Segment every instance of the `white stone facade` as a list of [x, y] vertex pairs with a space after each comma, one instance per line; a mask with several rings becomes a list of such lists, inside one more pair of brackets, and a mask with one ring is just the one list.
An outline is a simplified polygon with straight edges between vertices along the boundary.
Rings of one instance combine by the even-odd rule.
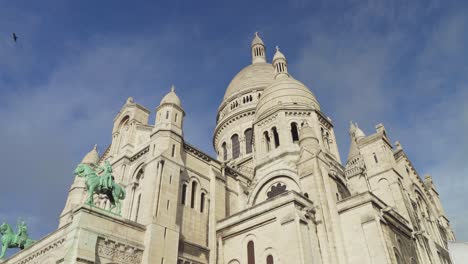
[[[183, 126], [185, 111], [173, 88], [155, 109], [155, 122], [149, 122], [150, 111], [129, 98], [115, 118], [111, 144], [99, 158], [96, 148], [83, 159], [82, 163], [102, 163], [105, 159], [111, 162], [116, 181], [125, 187], [127, 195], [121, 217], [83, 206], [86, 190], [82, 179], [77, 178], [71, 188], [57, 231], [8, 259], [5, 263], [103, 263], [192, 264], [331, 264], [450, 263], [447, 242], [455, 239], [430, 176], [421, 179], [399, 143], [392, 145], [383, 125], [378, 125], [374, 134], [367, 136], [353, 123], [350, 128], [351, 144], [348, 158], [345, 163], [341, 161], [331, 119], [321, 112], [318, 100], [304, 84], [294, 79], [288, 71], [286, 58], [278, 48], [271, 64], [267, 62], [264, 43], [256, 33], [251, 47], [252, 63], [238, 73], [229, 85], [218, 111], [213, 139], [217, 157], [213, 158], [184, 141]], [[105, 199], [98, 202], [100, 207], [109, 207]]]

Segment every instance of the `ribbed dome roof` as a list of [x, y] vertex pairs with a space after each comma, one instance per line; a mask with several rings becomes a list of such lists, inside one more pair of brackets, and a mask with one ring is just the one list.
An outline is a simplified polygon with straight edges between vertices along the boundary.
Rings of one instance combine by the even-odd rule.
[[224, 96], [224, 100], [237, 93], [257, 89], [262, 89], [266, 88], [269, 84], [273, 82], [275, 76], [275, 72], [273, 66], [268, 63], [255, 63], [246, 67], [239, 72], [232, 80], [228, 86]]
[[95, 145], [93, 149], [88, 153], [85, 156], [81, 162], [83, 164], [89, 164], [87, 165], [96, 164], [99, 160], [99, 156], [97, 150], [97, 145]]
[[178, 106], [181, 107], [181, 102], [179, 98], [175, 92], [175, 89], [173, 85], [171, 88], [171, 90], [168, 94], [164, 96], [160, 103], [160, 105], [165, 104], [173, 104]]
[[265, 89], [256, 107], [256, 119], [259, 120], [275, 109], [280, 107], [299, 108], [309, 108], [320, 110], [320, 106], [317, 100], [310, 90], [302, 83], [291, 77], [277, 79], [269, 86]]

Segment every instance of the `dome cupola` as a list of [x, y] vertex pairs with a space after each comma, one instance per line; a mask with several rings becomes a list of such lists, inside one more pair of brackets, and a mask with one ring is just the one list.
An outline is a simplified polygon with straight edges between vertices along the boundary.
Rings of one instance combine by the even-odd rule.
[[81, 162], [83, 164], [92, 165], [97, 164], [99, 160], [99, 156], [97, 150], [97, 143], [92, 150], [88, 153], [85, 156]]
[[358, 141], [363, 138], [365, 137], [365, 135], [363, 131], [358, 127], [357, 123], [355, 123], [351, 121], [350, 124], [349, 134], [350, 136], [350, 149], [348, 155], [347, 162], [349, 162], [361, 154], [360, 153], [358, 146]]
[[315, 109], [320, 110], [319, 104], [316, 98], [306, 86], [289, 75], [287, 69], [287, 63], [284, 54], [280, 52], [278, 48], [277, 49], [273, 62], [274, 69], [276, 73], [275, 79], [264, 91], [258, 102], [256, 109], [256, 120], [258, 121], [278, 109]]
[[276, 51], [272, 61], [274, 69], [275, 69], [275, 78], [289, 77], [287, 76], [289, 76], [287, 68], [287, 62], [286, 58], [282, 52], [280, 51], [278, 46], [276, 46]]
[[265, 48], [265, 46], [263, 42], [258, 33], [259, 32], [255, 32], [255, 35], [251, 45], [252, 60], [252, 64], [261, 63], [266, 63]]
[[171, 91], [166, 95], [163, 98], [160, 103], [160, 105], [167, 104], [172, 104], [182, 108], [181, 101], [175, 92], [175, 87], [173, 84], [171, 87]]

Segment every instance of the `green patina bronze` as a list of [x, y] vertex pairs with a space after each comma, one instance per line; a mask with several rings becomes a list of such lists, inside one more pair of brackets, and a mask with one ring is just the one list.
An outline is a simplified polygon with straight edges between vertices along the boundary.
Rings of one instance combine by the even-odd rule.
[[28, 237], [27, 229], [27, 225], [23, 222], [18, 222], [17, 227], [18, 231], [16, 235], [12, 230], [11, 226], [6, 223], [0, 224], [0, 233], [2, 236], [1, 243], [2, 241], [2, 250], [0, 255], [0, 259], [4, 258], [7, 248], [18, 248], [23, 249], [28, 247], [35, 242]]
[[82, 163], [78, 165], [74, 172], [74, 174], [80, 177], [84, 177], [88, 195], [88, 197], [85, 203], [91, 206], [95, 206], [94, 201], [94, 194], [102, 194], [106, 195], [111, 203], [110, 212], [115, 208], [117, 208], [116, 214], [121, 215], [121, 200], [125, 199], [125, 191], [123, 187], [116, 183], [115, 184], [114, 178], [112, 175], [112, 167], [108, 161], [106, 161], [103, 166], [97, 168], [103, 172], [102, 176], [98, 176], [95, 170], [91, 166]]

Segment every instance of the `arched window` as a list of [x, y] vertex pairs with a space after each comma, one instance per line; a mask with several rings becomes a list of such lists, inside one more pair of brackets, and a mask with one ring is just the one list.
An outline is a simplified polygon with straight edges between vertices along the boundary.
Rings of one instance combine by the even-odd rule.
[[397, 249], [395, 248], [394, 247], [394, 251], [396, 262], [398, 264], [403, 264], [402, 259]]
[[373, 155], [375, 163], [378, 163], [378, 161], [376, 153], [373, 153]]
[[275, 197], [283, 193], [287, 192], [287, 186], [281, 183], [277, 183], [276, 185], [275, 183], [267, 193], [268, 200], [269, 199]]
[[254, 247], [254, 243], [253, 241], [249, 241], [247, 245], [247, 264], [255, 264], [255, 256]]
[[265, 149], [267, 152], [270, 151], [270, 138], [267, 131], [264, 132]]
[[222, 149], [223, 159], [225, 162], [227, 159], [227, 146], [225, 141], [222, 145]]
[[232, 149], [232, 153], [233, 159], [238, 158], [240, 154], [239, 136], [236, 134], [235, 134], [231, 137]]
[[192, 182], [191, 197], [191, 208], [194, 208], [195, 206], [195, 201], [197, 189], [197, 182], [195, 181]]
[[205, 193], [203, 193], [205, 192], [201, 193], [200, 202], [200, 212], [204, 213], [202, 212], [204, 212], [205, 202]]
[[132, 192], [132, 197], [130, 215], [131, 219], [132, 219], [137, 222], [141, 198], [141, 186], [140, 181], [143, 179], [144, 173], [143, 169], [139, 169], [135, 176], [134, 181]]
[[252, 152], [252, 129], [248, 128], [250, 129], [245, 130], [244, 134], [245, 138], [245, 142], [246, 146], [245, 145], [246, 153], [247, 154], [248, 154]]
[[293, 122], [292, 124], [291, 122], [291, 132], [292, 140], [295, 144], [296, 143], [299, 141], [299, 136], [298, 132], [297, 123]]
[[137, 205], [135, 217], [135, 221], [138, 221], [139, 210], [140, 208], [141, 197], [141, 192], [138, 196], [137, 203], [136, 207]]
[[275, 148], [279, 147], [280, 144], [279, 137], [276, 127], [273, 127], [272, 130], [274, 139], [275, 147]]
[[171, 156], [174, 157], [175, 155], [175, 144], [172, 145], [172, 149]]
[[266, 263], [269, 264], [274, 264], [274, 260], [272, 255], [268, 255], [266, 259]]
[[186, 203], [186, 199], [187, 185], [185, 182], [182, 186], [181, 200], [181, 204], [185, 205]]

